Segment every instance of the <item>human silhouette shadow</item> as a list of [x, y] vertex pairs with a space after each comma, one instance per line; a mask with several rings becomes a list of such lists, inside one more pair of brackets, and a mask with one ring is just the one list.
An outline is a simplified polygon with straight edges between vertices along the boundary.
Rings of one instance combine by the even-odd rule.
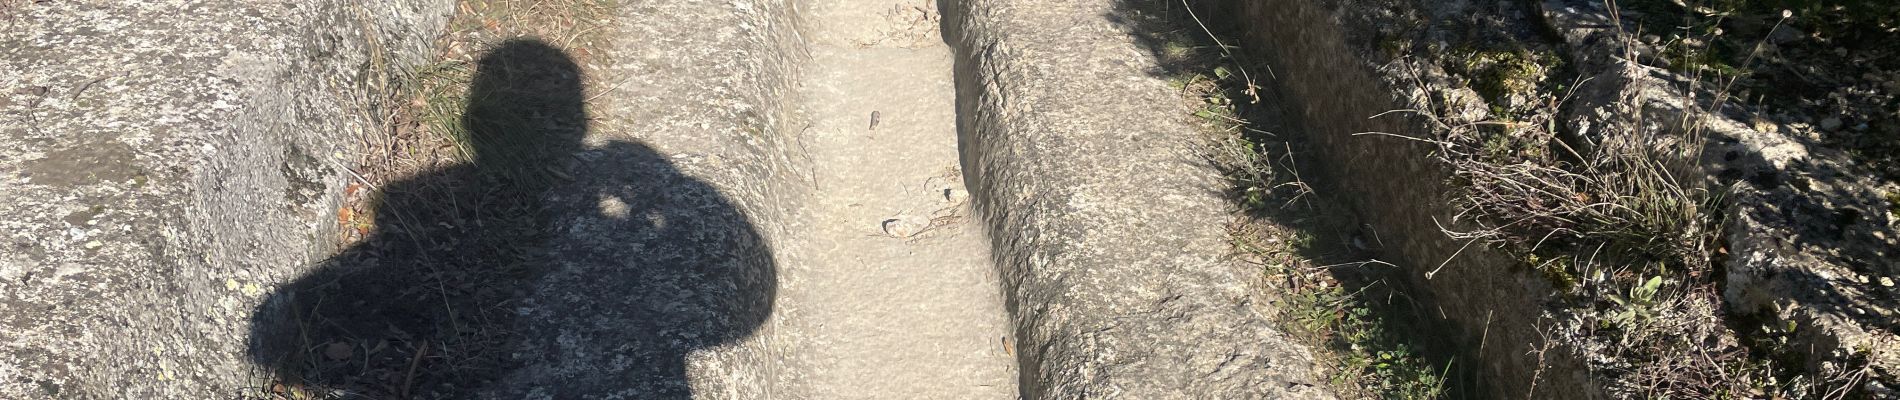
[[375, 197], [374, 228], [361, 240], [310, 269], [308, 274], [275, 289], [254, 312], [248, 346], [249, 358], [272, 375], [266, 394], [313, 394], [320, 398], [370, 399], [427, 398], [690, 398], [686, 357], [692, 352], [748, 337], [770, 316], [777, 279], [770, 251], [747, 217], [711, 186], [679, 172], [662, 156], [639, 142], [614, 141], [592, 146], [583, 144], [588, 128], [579, 69], [563, 51], [537, 40], [519, 39], [498, 44], [479, 60], [462, 120], [473, 162], [431, 171], [381, 187]]

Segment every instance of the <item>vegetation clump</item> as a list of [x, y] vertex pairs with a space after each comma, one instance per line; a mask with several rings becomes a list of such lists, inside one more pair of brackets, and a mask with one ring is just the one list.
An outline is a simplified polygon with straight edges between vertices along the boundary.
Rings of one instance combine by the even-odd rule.
[[1454, 52], [1454, 58], [1463, 59], [1463, 63], [1452, 63], [1453, 71], [1471, 78], [1472, 88], [1479, 94], [1494, 104], [1499, 104], [1503, 107], [1514, 107], [1528, 104], [1535, 92], [1560, 66], [1562, 61], [1555, 53], [1548, 51], [1535, 51], [1527, 49], [1493, 50], [1469, 48]]
[[[1362, 251], [1320, 238], [1352, 224], [1341, 210], [1318, 201], [1299, 170], [1298, 140], [1294, 135], [1276, 135], [1277, 111], [1261, 102], [1259, 82], [1267, 68], [1247, 62], [1240, 48], [1226, 45], [1223, 28], [1203, 25], [1181, 5], [1135, 9], [1117, 17], [1126, 22], [1142, 26], [1143, 40], [1164, 67], [1159, 71], [1181, 95], [1186, 116], [1202, 128], [1205, 140], [1200, 156], [1226, 179], [1226, 193], [1242, 214], [1229, 230], [1234, 244], [1246, 260], [1261, 266], [1276, 306], [1277, 317], [1298, 338], [1319, 350], [1316, 355], [1324, 366], [1332, 390], [1347, 398], [1421, 399], [1446, 397], [1453, 386], [1447, 382], [1452, 365], [1434, 361], [1420, 346], [1417, 335], [1404, 335], [1413, 311], [1394, 299], [1397, 289], [1383, 283], [1384, 277], [1395, 272], [1390, 266], [1367, 262]], [[1355, 261], [1320, 266], [1320, 259]]]

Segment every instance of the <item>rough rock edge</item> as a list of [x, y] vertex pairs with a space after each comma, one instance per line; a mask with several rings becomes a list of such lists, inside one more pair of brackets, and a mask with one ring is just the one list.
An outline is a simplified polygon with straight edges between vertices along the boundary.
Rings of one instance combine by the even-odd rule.
[[1209, 398], [1330, 398], [1309, 352], [1268, 323], [1261, 300], [1250, 295], [1255, 276], [1222, 255], [1229, 250], [1222, 228], [1231, 214], [1218, 192], [1218, 174], [1195, 163], [1189, 149], [1197, 131], [1178, 112], [1178, 98], [1161, 78], [1148, 74], [1157, 61], [1134, 44], [1129, 32], [1107, 20], [1115, 10], [1110, 0], [1051, 3], [996, 0], [945, 2], [945, 33], [957, 55], [959, 133], [966, 181], [970, 183], [977, 210], [988, 226], [1016, 333], [1021, 392], [1029, 399], [1114, 397], [1152, 399]]
[[0, 153], [0, 206], [7, 249], [0, 255], [0, 398], [225, 398], [261, 384], [259, 370], [243, 355], [250, 312], [268, 288], [300, 273], [313, 257], [330, 251], [336, 196], [348, 179], [343, 168], [362, 131], [380, 129], [378, 111], [389, 73], [427, 56], [430, 41], [441, 32], [450, 8], [447, 0], [384, 0], [275, 3], [199, 2], [186, 6], [145, 2], [33, 2], [21, 4], [0, 41], [0, 110], [0, 138], [11, 145]]
[[[1881, 284], [1900, 268], [1900, 249], [1893, 232], [1900, 232], [1872, 174], [1840, 152], [1791, 135], [1791, 128], [1760, 129], [1745, 121], [1747, 115], [1764, 111], [1727, 103], [1718, 111], [1706, 92], [1700, 100], [1686, 96], [1680, 88], [1690, 86], [1685, 77], [1612, 56], [1628, 46], [1642, 46], [1627, 33], [1635, 28], [1617, 29], [1601, 2], [1566, 0], [1543, 1], [1545, 16], [1586, 67], [1599, 71], [1603, 89], [1619, 95], [1595, 98], [1639, 98], [1641, 110], [1611, 110], [1657, 116], [1656, 121], [1686, 121], [1678, 125], [1646, 126], [1641, 128], [1668, 130], [1701, 129], [1712, 138], [1705, 147], [1703, 163], [1711, 186], [1727, 188], [1726, 238], [1729, 248], [1724, 296], [1730, 314], [1759, 315], [1770, 321], [1796, 322], [1791, 350], [1808, 353], [1806, 371], [1818, 377], [1857, 367], [1854, 359], [1864, 355], [1875, 371], [1871, 379], [1886, 388], [1867, 387], [1879, 391], [1900, 387], [1900, 338], [1895, 337], [1895, 288]], [[1582, 103], [1572, 106], [1581, 113], [1616, 105]]]
[[1554, 327], [1562, 323], [1540, 306], [1555, 293], [1548, 282], [1498, 250], [1448, 238], [1440, 228], [1467, 229], [1454, 224], [1449, 168], [1433, 160], [1433, 144], [1356, 133], [1376, 132], [1429, 138], [1433, 129], [1425, 119], [1394, 110], [1429, 110], [1428, 94], [1420, 83], [1447, 81], [1447, 74], [1436, 65], [1375, 56], [1379, 50], [1366, 45], [1365, 32], [1353, 29], [1379, 19], [1365, 14], [1387, 12], [1390, 7], [1351, 0], [1314, 1], [1219, 1], [1242, 24], [1244, 47], [1265, 57], [1274, 72], [1268, 83], [1290, 100], [1289, 115], [1313, 142], [1317, 157], [1325, 166], [1328, 180], [1383, 240], [1382, 258], [1404, 266], [1408, 287], [1425, 289], [1412, 294], [1419, 303], [1436, 305], [1444, 324], [1437, 331], [1452, 333], [1443, 340], [1460, 348], [1459, 360], [1477, 360], [1478, 397], [1577, 399], [1606, 398], [1602, 386], [1588, 375], [1581, 341], [1561, 336]]

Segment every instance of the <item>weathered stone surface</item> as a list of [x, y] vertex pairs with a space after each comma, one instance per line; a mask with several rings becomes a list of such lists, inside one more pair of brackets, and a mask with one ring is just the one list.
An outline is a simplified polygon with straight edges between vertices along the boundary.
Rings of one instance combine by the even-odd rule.
[[295, 275], [329, 244], [325, 229], [334, 224], [334, 195], [345, 181], [338, 163], [354, 151], [355, 135], [379, 125], [371, 119], [383, 75], [422, 55], [450, 9], [442, 0], [258, 2], [242, 1], [154, 2], [98, 1], [14, 2], [0, 34], [0, 143], [0, 259], [0, 398], [224, 398], [255, 382], [252, 364], [243, 356], [250, 309], [274, 283]]
[[1258, 276], [1222, 257], [1229, 249], [1223, 228], [1232, 216], [1220, 193], [1219, 175], [1197, 163], [1190, 147], [1199, 135], [1178, 110], [1179, 97], [1155, 71], [1158, 62], [1135, 42], [1129, 28], [1113, 22], [1117, 2], [1107, 0], [1063, 1], [972, 0], [944, 3], [946, 36], [958, 54], [959, 130], [965, 176], [981, 217], [990, 227], [994, 252], [1016, 329], [1021, 391], [1026, 399], [1109, 398], [1172, 399], [1330, 398], [1307, 350], [1270, 325], [1249, 285]]

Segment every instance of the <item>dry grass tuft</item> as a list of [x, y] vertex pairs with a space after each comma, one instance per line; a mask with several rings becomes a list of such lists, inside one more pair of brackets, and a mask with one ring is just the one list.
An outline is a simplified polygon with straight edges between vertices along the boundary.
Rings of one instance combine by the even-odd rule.
[[1481, 122], [1455, 125], [1435, 120], [1445, 138], [1428, 140], [1439, 145], [1440, 160], [1453, 167], [1455, 184], [1461, 189], [1459, 220], [1474, 224], [1476, 229], [1446, 231], [1452, 238], [1481, 241], [1531, 256], [1552, 260], [1589, 250], [1592, 256], [1613, 257], [1625, 263], [1651, 265], [1683, 271], [1707, 271], [1716, 233], [1712, 211], [1719, 197], [1690, 179], [1699, 141], [1619, 136], [1586, 147], [1592, 150], [1579, 152], [1551, 132], [1534, 123]]

